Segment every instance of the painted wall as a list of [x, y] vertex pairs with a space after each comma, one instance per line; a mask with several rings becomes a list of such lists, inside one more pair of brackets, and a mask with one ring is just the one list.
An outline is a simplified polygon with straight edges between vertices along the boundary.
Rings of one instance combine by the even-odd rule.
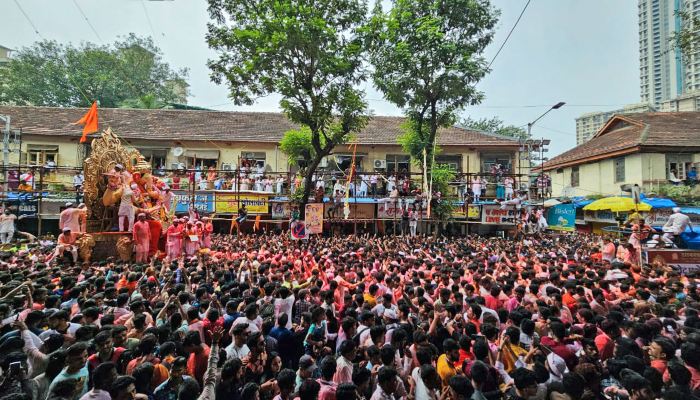
[[[552, 170], [548, 172], [552, 178], [552, 192], [555, 197], [562, 196], [566, 187], [567, 194], [571, 196], [606, 195], [615, 195], [620, 194], [620, 184], [639, 184], [646, 191], [658, 189], [659, 185], [666, 183], [666, 155], [662, 153], [639, 153], [625, 156], [625, 179], [619, 182], [615, 181], [614, 159], [608, 159], [578, 166], [579, 170], [579, 187], [571, 187], [571, 175], [572, 167], [567, 167], [560, 170]], [[700, 160], [700, 154], [693, 154], [693, 160]]]

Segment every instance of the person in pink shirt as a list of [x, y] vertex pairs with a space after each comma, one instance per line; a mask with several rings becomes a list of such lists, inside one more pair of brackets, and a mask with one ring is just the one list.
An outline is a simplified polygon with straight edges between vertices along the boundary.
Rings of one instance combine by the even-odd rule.
[[135, 244], [135, 251], [136, 255], [135, 260], [138, 263], [147, 263], [150, 244], [150, 227], [146, 219], [146, 214], [140, 213], [137, 221], [134, 225], [133, 230], [132, 237]]
[[179, 219], [174, 219], [173, 224], [168, 227], [166, 231], [166, 254], [170, 260], [174, 260], [178, 258], [182, 253], [182, 231], [180, 221]]
[[203, 217], [202, 220], [204, 225], [202, 231], [202, 248], [211, 248], [211, 236], [213, 232], [213, 225], [211, 221], [208, 217]]
[[317, 381], [320, 385], [320, 390], [318, 396], [318, 400], [335, 400], [335, 395], [338, 384], [332, 380], [337, 370], [337, 361], [331, 356], [326, 356], [321, 361], [320, 368], [321, 376]]

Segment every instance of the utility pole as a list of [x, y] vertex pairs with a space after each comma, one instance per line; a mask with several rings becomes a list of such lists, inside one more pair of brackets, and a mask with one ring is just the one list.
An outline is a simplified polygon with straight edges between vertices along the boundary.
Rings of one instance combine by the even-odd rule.
[[3, 131], [3, 163], [4, 185], [4, 191], [7, 192], [9, 191], [8, 175], [9, 160], [10, 148], [10, 131], [11, 117], [8, 115], [0, 115], [0, 120], [5, 121], [5, 128]]

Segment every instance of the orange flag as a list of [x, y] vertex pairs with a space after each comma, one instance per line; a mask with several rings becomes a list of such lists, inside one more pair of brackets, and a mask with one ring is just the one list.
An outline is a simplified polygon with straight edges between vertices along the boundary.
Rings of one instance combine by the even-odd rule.
[[260, 229], [261, 217], [261, 215], [257, 215], [255, 219], [254, 227], [254, 231], [256, 231]]
[[93, 133], [98, 131], [98, 120], [97, 103], [95, 100], [87, 113], [78, 121], [75, 124], [83, 125], [83, 133], [81, 138], [80, 143], [86, 142], [88, 134]]

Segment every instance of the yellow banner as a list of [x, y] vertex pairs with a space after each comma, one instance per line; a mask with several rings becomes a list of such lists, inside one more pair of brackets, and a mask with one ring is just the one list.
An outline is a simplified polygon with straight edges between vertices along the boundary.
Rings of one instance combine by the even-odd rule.
[[268, 214], [269, 210], [268, 195], [264, 194], [255, 194], [243, 193], [239, 194], [233, 193], [221, 193], [217, 192], [215, 196], [215, 207], [216, 213], [225, 214], [237, 214], [239, 201], [241, 205], [245, 205], [248, 212], [248, 214]]

